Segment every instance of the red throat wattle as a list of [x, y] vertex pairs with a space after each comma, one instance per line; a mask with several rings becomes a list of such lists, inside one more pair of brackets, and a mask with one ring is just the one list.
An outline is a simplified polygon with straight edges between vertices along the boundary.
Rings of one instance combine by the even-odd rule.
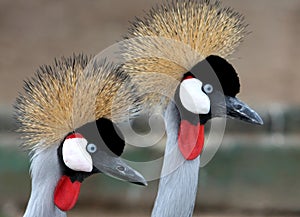
[[78, 199], [78, 198], [80, 191], [81, 183], [77, 181], [73, 182], [71, 181], [70, 177], [63, 175], [57, 184], [57, 185], [54, 192], [54, 202], [57, 207], [61, 210], [64, 211], [68, 211], [72, 209], [75, 205]]
[[180, 150], [182, 154], [186, 160], [193, 160], [195, 159], [202, 153], [204, 145], [204, 126], [199, 123], [196, 125], [191, 124], [190, 122], [186, 120], [182, 120], [180, 124], [180, 127], [178, 137], [178, 145]]

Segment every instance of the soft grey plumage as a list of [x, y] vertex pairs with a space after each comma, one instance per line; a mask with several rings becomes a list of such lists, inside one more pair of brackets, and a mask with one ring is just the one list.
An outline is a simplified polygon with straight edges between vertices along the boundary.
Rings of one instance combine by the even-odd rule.
[[32, 186], [31, 194], [24, 217], [66, 217], [66, 213], [61, 211], [54, 205], [53, 200], [55, 186], [59, 179], [61, 175], [58, 160], [57, 154], [57, 150], [56, 146], [52, 146], [52, 147], [35, 152], [32, 158], [31, 166]]
[[154, 207], [152, 213], [152, 217], [190, 217], [193, 213], [197, 190], [198, 182], [198, 175], [200, 164], [200, 157], [192, 161], [186, 161], [178, 148], [177, 138], [180, 121], [179, 113], [174, 103], [172, 101], [169, 105], [165, 114], [165, 121], [166, 125], [167, 139], [164, 162], [162, 172], [162, 174], [168, 174], [160, 179], [159, 188]]

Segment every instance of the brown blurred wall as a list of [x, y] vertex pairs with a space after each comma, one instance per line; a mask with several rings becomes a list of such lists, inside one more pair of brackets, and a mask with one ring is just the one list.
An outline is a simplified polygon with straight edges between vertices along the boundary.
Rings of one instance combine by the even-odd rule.
[[[121, 35], [125, 33], [128, 26], [128, 21], [143, 14], [143, 10], [147, 10], [159, 0], [92, 0], [88, 1], [72, 0], [61, 1], [55, 0], [32, 0], [22, 1], [0, 0], [0, 105], [11, 103], [21, 89], [23, 80], [31, 75], [39, 65], [52, 63], [54, 57], [67, 56], [80, 52], [88, 54], [96, 54], [116, 41], [121, 39]], [[250, 24], [249, 29], [252, 33], [248, 36], [239, 50], [233, 57], [233, 62], [239, 72], [242, 82], [242, 92], [240, 97], [252, 104], [263, 106], [275, 103], [300, 105], [300, 99], [298, 92], [300, 81], [300, 46], [298, 42], [300, 31], [300, 0], [294, 0], [283, 1], [279, 0], [227, 0], [222, 3], [235, 8], [246, 16], [246, 20]]]

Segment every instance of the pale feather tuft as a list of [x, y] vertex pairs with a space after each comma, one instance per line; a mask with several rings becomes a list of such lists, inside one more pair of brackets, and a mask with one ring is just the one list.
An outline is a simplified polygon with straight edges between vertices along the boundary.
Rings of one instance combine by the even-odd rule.
[[[127, 61], [123, 67], [132, 77], [133, 81], [141, 86], [142, 88], [160, 92], [157, 87], [164, 88], [163, 92], [173, 93], [174, 89], [173, 85], [168, 85], [169, 81], [164, 80], [164, 86], [157, 85], [161, 75], [163, 74], [170, 77], [170, 80], [175, 79], [181, 81], [183, 74], [190, 70], [199, 62], [210, 55], [217, 55], [221, 57], [226, 58], [234, 52], [248, 33], [246, 24], [242, 15], [227, 7], [222, 7], [219, 0], [169, 0], [151, 9], [144, 18], [137, 18], [132, 24], [126, 37], [124, 57]], [[162, 100], [155, 95], [148, 94], [147, 101], [148, 105], [160, 103]], [[154, 80], [152, 85], [148, 83], [149, 74], [156, 73], [157, 77], [150, 75]]]
[[137, 108], [139, 99], [135, 94], [136, 92], [135, 87], [129, 84], [130, 80], [129, 76], [124, 73], [120, 67], [109, 63], [104, 60], [97, 64], [92, 63], [88, 65], [89, 57], [82, 55], [75, 56], [56, 60], [53, 66], [42, 66], [31, 79], [25, 80], [24, 93], [20, 93], [15, 104], [16, 111], [15, 116], [20, 126], [18, 130], [21, 134], [24, 142], [23, 147], [30, 149], [36, 149], [48, 147], [59, 142], [69, 133], [82, 126], [87, 123], [91, 122], [103, 117], [117, 121], [123, 121], [131, 115], [131, 108]]

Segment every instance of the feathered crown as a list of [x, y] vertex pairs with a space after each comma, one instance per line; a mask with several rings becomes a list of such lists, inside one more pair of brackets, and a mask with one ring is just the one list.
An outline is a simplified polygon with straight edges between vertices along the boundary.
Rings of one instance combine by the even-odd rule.
[[104, 60], [100, 64], [92, 63], [88, 65], [89, 57], [82, 55], [56, 60], [53, 66], [42, 66], [31, 79], [25, 81], [24, 93], [20, 94], [15, 104], [16, 112], [15, 116], [20, 126], [18, 131], [22, 133], [25, 148], [33, 149], [47, 147], [60, 141], [69, 133], [82, 126], [87, 123], [94, 121], [102, 117], [117, 121], [121, 121], [127, 118], [131, 114], [129, 105], [138, 105], [138, 98], [135, 94], [136, 92], [135, 87], [129, 84], [130, 77], [124, 73], [121, 68]]
[[[233, 53], [242, 41], [247, 33], [244, 17], [230, 8], [223, 8], [218, 0], [214, 1], [206, 0], [170, 0], [161, 5], [151, 9], [143, 19], [137, 18], [132, 24], [126, 37], [127, 41], [124, 43], [125, 51], [123, 55], [127, 61], [123, 67], [125, 71], [129, 73], [136, 84], [140, 84], [140, 89], [149, 93], [147, 97], [148, 106], [159, 104], [166, 105], [166, 102], [161, 102], [162, 98], [157, 96], [161, 94], [169, 96], [175, 89], [177, 85], [171, 79], [180, 81], [184, 73], [188, 72], [198, 63], [210, 55], [217, 55], [224, 58]], [[170, 78], [167, 81], [162, 76]], [[158, 91], [160, 94], [153, 93]]]

